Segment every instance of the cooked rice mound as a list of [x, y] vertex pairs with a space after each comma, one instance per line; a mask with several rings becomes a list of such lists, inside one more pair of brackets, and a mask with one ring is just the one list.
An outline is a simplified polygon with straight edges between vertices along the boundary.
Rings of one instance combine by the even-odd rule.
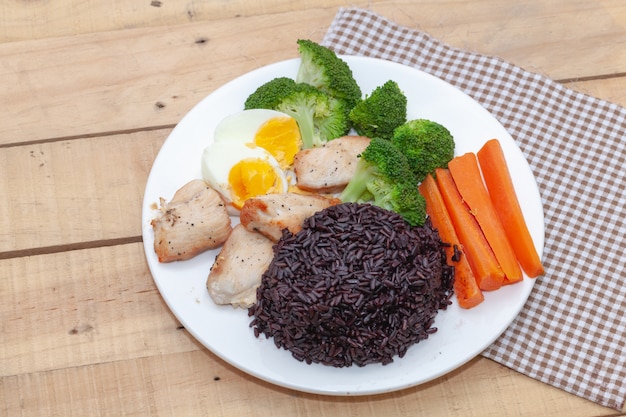
[[336, 367], [361, 366], [372, 363], [388, 364], [396, 357], [403, 357], [410, 346], [427, 338], [438, 329], [432, 326], [439, 309], [449, 306], [452, 293], [453, 267], [447, 265], [443, 244], [428, 220], [422, 227], [412, 227], [397, 214], [369, 204], [343, 203], [323, 210], [306, 220], [303, 230], [295, 234], [285, 231], [275, 247], [275, 255], [257, 291], [257, 303], [248, 310], [253, 318], [251, 324], [257, 337], [262, 334], [273, 339], [277, 347], [289, 350], [295, 358], [308, 364], [317, 363]]

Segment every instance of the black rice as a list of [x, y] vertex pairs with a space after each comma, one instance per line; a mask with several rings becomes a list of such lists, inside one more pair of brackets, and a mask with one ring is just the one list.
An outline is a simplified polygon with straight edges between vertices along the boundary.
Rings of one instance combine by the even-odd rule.
[[447, 265], [443, 242], [428, 220], [422, 227], [412, 227], [397, 214], [369, 204], [345, 203], [327, 208], [307, 219], [302, 230], [295, 235], [286, 230], [275, 247], [275, 255], [257, 291], [257, 303], [249, 309], [255, 334], [273, 338], [277, 347], [289, 350], [295, 358], [308, 364], [317, 363], [338, 367], [376, 363], [389, 364], [395, 356], [403, 357], [410, 346], [427, 338], [438, 329], [432, 326], [438, 310], [447, 308], [452, 294], [453, 267]]

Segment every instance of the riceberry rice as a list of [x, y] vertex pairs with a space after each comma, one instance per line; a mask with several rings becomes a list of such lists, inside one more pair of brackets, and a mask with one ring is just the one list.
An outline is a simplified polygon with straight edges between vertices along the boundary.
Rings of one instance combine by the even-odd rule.
[[446, 262], [443, 243], [429, 221], [420, 227], [412, 227], [397, 214], [369, 204], [345, 203], [324, 209], [306, 220], [303, 229], [295, 235], [286, 230], [274, 249], [275, 255], [257, 291], [257, 303], [248, 310], [255, 335], [271, 337], [277, 347], [289, 350], [294, 357], [309, 364], [316, 363], [337, 367], [362, 366], [372, 363], [390, 364], [394, 357], [403, 357], [410, 346], [427, 338], [438, 330], [432, 325], [439, 309], [445, 309], [450, 303], [454, 270]]

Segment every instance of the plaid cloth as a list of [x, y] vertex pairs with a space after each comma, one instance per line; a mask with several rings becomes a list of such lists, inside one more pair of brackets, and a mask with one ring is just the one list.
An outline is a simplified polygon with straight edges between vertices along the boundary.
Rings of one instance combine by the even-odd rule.
[[341, 54], [370, 56], [398, 62], [434, 75], [456, 86], [481, 104], [505, 126], [525, 155], [536, 177], [544, 205], [546, 233], [543, 259], [546, 275], [539, 278], [523, 311], [499, 339], [481, 354], [531, 377], [602, 405], [622, 410], [626, 395], [626, 288], [622, 257], [626, 251], [626, 194], [626, 109], [621, 107], [571, 90], [541, 75], [529, 72], [496, 58], [454, 48], [416, 30], [400, 26], [378, 15], [363, 9], [341, 8], [321, 43]]

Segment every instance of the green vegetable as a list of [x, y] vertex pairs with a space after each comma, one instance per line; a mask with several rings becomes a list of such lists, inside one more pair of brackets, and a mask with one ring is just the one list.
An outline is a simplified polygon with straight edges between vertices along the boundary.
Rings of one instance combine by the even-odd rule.
[[407, 121], [407, 98], [403, 92], [395, 81], [390, 80], [375, 89], [374, 89], [370, 95], [355, 105], [349, 113], [349, 119], [357, 133], [364, 136], [391, 139], [394, 129]]
[[343, 101], [334, 98], [320, 90], [308, 84], [296, 82], [292, 79], [285, 77], [280, 77], [270, 80], [256, 89], [247, 99], [244, 105], [245, 109], [261, 108], [277, 110], [289, 115], [297, 121], [300, 131], [304, 149], [319, 146], [329, 140], [345, 135], [349, 129], [348, 122]]
[[253, 93], [249, 95], [244, 104], [245, 109], [263, 108], [266, 109], [275, 109], [286, 96], [290, 94], [295, 88], [295, 82], [293, 79], [286, 77], [277, 77], [257, 88]]
[[362, 96], [361, 90], [354, 77], [352, 71], [346, 62], [337, 56], [335, 52], [310, 40], [301, 39], [297, 41], [301, 62], [296, 76], [295, 81], [299, 83], [308, 83], [334, 97], [344, 101], [346, 112], [348, 112], [361, 100]]
[[409, 121], [395, 129], [391, 141], [395, 145], [401, 150], [406, 157], [417, 181], [420, 182], [425, 178], [427, 174], [434, 172], [436, 168], [445, 168], [450, 160], [454, 157], [455, 142], [451, 134], [447, 128], [436, 122], [425, 119], [417, 119]]
[[400, 150], [388, 140], [380, 138], [373, 138], [368, 146], [360, 155], [355, 174], [340, 195], [340, 199], [344, 202], [356, 202], [363, 203], [368, 202], [385, 209], [393, 211], [399, 214], [411, 225], [423, 225], [426, 218], [426, 206], [424, 198], [418, 190], [418, 184], [411, 172], [408, 162]]

